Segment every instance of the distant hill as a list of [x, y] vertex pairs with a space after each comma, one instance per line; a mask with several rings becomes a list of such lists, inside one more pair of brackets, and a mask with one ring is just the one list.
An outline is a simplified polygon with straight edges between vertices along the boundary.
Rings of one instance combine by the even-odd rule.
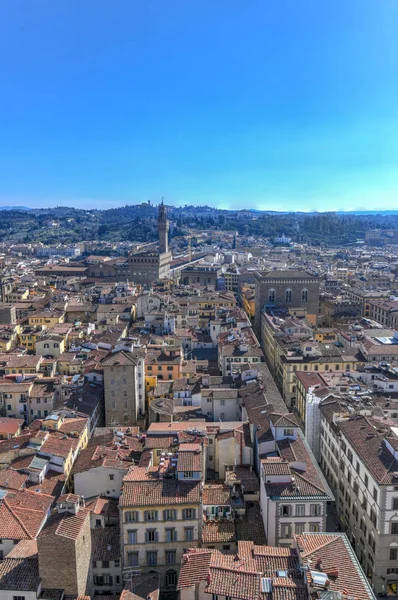
[[359, 211], [354, 211], [340, 212], [340, 210], [337, 214], [342, 215], [346, 214], [359, 215], [386, 215], [384, 216], [393, 215], [398, 215], [398, 210], [357, 210]]
[[[179, 239], [177, 243], [181, 249], [186, 248], [186, 241], [182, 238], [195, 230], [206, 230], [209, 243], [219, 243], [217, 236], [220, 231], [233, 233], [237, 232], [241, 237], [266, 238], [271, 240], [283, 234], [294, 241], [305, 242], [317, 246], [324, 244], [336, 247], [364, 240], [366, 231], [370, 229], [398, 229], [398, 211], [328, 212], [323, 213], [283, 212], [253, 210], [249, 211], [225, 210], [207, 206], [167, 206], [171, 223], [170, 237]], [[30, 208], [23, 206], [0, 206], [2, 213], [0, 221], [0, 242], [58, 244], [92, 240], [138, 242], [152, 242], [157, 240], [157, 206], [146, 203], [141, 203], [104, 210], [96, 209], [83, 209], [61, 206], [50, 208]]]
[[17, 210], [22, 211], [28, 211], [33, 210], [29, 207], [23, 206], [10, 206], [6, 205], [8, 206], [0, 206], [0, 211], [13, 211]]

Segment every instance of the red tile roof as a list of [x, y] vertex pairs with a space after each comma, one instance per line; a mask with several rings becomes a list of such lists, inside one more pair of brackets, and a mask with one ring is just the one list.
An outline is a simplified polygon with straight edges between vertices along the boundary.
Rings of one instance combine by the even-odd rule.
[[228, 485], [221, 483], [204, 484], [202, 499], [203, 505], [231, 505], [231, 489]]
[[9, 539], [32, 539], [36, 537], [46, 519], [53, 501], [53, 497], [27, 490], [18, 491], [14, 490], [8, 491], [0, 506], [0, 538]]
[[60, 513], [53, 513], [39, 535], [39, 551], [43, 538], [53, 535], [75, 540], [79, 537], [82, 529], [86, 522], [90, 517], [90, 511], [80, 507], [76, 515], [68, 512]]
[[202, 525], [202, 539], [203, 543], [227, 543], [236, 541], [235, 524], [231, 521], [220, 521], [218, 522], [207, 522]]
[[19, 419], [6, 417], [0, 417], [0, 434], [8, 434], [15, 435], [21, 426], [23, 425], [24, 421], [23, 419]]
[[[262, 579], [268, 577], [276, 580], [277, 596], [278, 600], [308, 600], [307, 588], [301, 572], [297, 553], [291, 548], [255, 547], [252, 542], [238, 542], [238, 551], [236, 555], [224, 553], [214, 550], [189, 550], [183, 557], [178, 585], [179, 589], [188, 588], [203, 581], [207, 581], [206, 593], [232, 597], [241, 600], [250, 600], [257, 599], [270, 600], [272, 595], [262, 589]], [[276, 577], [276, 570], [286, 570], [289, 574], [285, 577]]]
[[0, 470], [0, 488], [19, 490], [23, 489], [29, 476], [11, 468], [7, 468]]
[[311, 559], [311, 569], [322, 571], [329, 575], [329, 591], [344, 592], [345, 596], [351, 596], [358, 600], [374, 600], [374, 596], [369, 583], [359, 564], [346, 535], [341, 533], [306, 533], [301, 536], [296, 537], [297, 546], [301, 557], [306, 566]]
[[[128, 480], [131, 471], [125, 478], [123, 484], [123, 490], [119, 500], [119, 505], [123, 507], [138, 506], [148, 506], [184, 504], [200, 504], [200, 497], [201, 481], [179, 481], [175, 479], [160, 479], [157, 477], [151, 480], [146, 480], [140, 477], [140, 480]], [[146, 471], [146, 468], [134, 468], [132, 472], [141, 471]]]
[[124, 460], [124, 457], [118, 449], [110, 448], [106, 446], [100, 446], [89, 445], [86, 449], [82, 450], [79, 456], [75, 462], [72, 469], [73, 474], [81, 473], [100, 466], [104, 467], [115, 468], [128, 471], [132, 464], [130, 460]]
[[[179, 450], [178, 456], [177, 467], [177, 471], [182, 472], [188, 471], [191, 472], [201, 472], [203, 467], [202, 454], [202, 448], [198, 445], [197, 449], [193, 451], [188, 450], [182, 445]], [[191, 446], [191, 444], [188, 445]]]

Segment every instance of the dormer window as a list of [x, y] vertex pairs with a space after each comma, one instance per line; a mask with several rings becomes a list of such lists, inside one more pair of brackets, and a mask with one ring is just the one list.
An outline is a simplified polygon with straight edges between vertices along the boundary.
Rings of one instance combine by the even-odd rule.
[[294, 436], [295, 432], [294, 428], [285, 428], [284, 431], [284, 436], [289, 437], [290, 437]]

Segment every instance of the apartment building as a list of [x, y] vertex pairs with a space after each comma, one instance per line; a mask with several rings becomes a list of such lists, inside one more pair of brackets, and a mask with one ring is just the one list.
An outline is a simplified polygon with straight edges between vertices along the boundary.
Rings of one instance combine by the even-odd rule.
[[267, 363], [281, 392], [283, 398], [289, 408], [297, 407], [297, 383], [296, 372], [337, 372], [341, 371], [349, 373], [361, 367], [365, 361], [363, 356], [356, 347], [347, 347], [339, 346], [332, 342], [324, 343], [317, 342], [313, 338], [313, 331], [304, 323], [295, 319], [277, 317], [268, 312], [263, 312], [261, 316], [262, 345]]
[[50, 328], [59, 323], [63, 323], [65, 320], [65, 314], [64, 310], [50, 309], [36, 311], [28, 315], [28, 322], [29, 326], [34, 327], [39, 325], [44, 328]]
[[354, 302], [360, 306], [361, 316], [366, 318], [370, 318], [371, 312], [371, 307], [370, 303], [377, 299], [378, 300], [385, 298], [388, 296], [387, 292], [373, 291], [365, 290], [360, 288], [354, 287], [349, 287], [345, 289], [345, 296], [350, 300]]
[[[317, 403], [316, 398], [320, 399], [331, 393], [341, 394], [354, 399], [360, 402], [361, 397], [372, 393], [372, 387], [359, 380], [359, 375], [365, 371], [361, 368], [357, 371], [334, 371], [330, 370], [321, 372], [309, 371], [295, 371], [297, 396], [296, 407], [296, 414], [308, 441], [311, 436], [309, 428], [314, 427], [315, 411], [314, 407]], [[318, 427], [318, 432], [313, 434], [319, 439], [319, 424]]]
[[321, 421], [321, 433], [320, 448], [322, 469], [336, 497], [336, 504], [342, 527], [347, 534], [364, 570], [377, 594], [396, 593], [398, 580], [398, 430], [394, 423], [387, 418], [368, 416], [351, 412], [334, 399], [326, 400], [320, 405]]
[[[72, 471], [74, 486], [74, 492], [78, 495], [88, 499], [100, 494], [107, 497], [116, 498], [120, 496], [123, 479], [127, 473], [132, 464], [131, 459], [124, 458], [117, 448], [92, 444], [82, 451], [73, 466]], [[123, 438], [120, 438], [121, 445]]]
[[240, 403], [237, 388], [203, 388], [201, 391], [201, 404], [202, 414], [212, 421], [234, 421], [240, 419]]
[[151, 346], [145, 358], [145, 377], [156, 377], [157, 381], [170, 380], [175, 380], [181, 378], [181, 368], [183, 357], [182, 347], [178, 346], [168, 346], [156, 347]]
[[44, 380], [39, 379], [34, 382], [30, 389], [28, 402], [29, 418], [29, 422], [33, 421], [36, 418], [45, 418], [55, 409], [56, 403], [56, 390], [54, 385], [54, 381]]
[[187, 450], [176, 458], [164, 456], [157, 467], [133, 467], [123, 480], [123, 488], [119, 503], [121, 524], [122, 562], [124, 569], [143, 572], [155, 572], [160, 575], [161, 587], [171, 591], [176, 589], [179, 569], [184, 548], [198, 545], [201, 535], [201, 492], [203, 465], [203, 460], [201, 448], [197, 447], [192, 451]]
[[291, 545], [294, 535], [308, 531], [317, 532], [326, 530], [327, 502], [334, 500], [333, 495], [322, 474], [305, 440], [302, 436], [294, 416], [289, 414], [281, 415], [272, 413], [268, 415], [269, 429], [268, 441], [264, 441], [261, 448], [261, 456], [259, 469], [260, 477], [260, 502], [264, 526], [269, 544]]
[[5, 359], [4, 370], [4, 375], [37, 375], [40, 371], [43, 360], [43, 357], [39, 356], [28, 355], [8, 354], [10, 355], [5, 354], [1, 356]]
[[64, 336], [55, 334], [51, 334], [49, 335], [45, 335], [36, 340], [35, 349], [37, 355], [42, 356], [47, 356], [58, 357], [65, 351], [66, 341]]
[[394, 300], [383, 299], [379, 299], [375, 298], [370, 300], [369, 303], [370, 313], [369, 317], [379, 323], [385, 327], [397, 329], [398, 325], [398, 301]]
[[248, 327], [244, 329], [235, 329], [222, 333], [218, 337], [218, 360], [220, 372], [224, 376], [231, 376], [235, 373], [241, 372], [245, 363], [255, 364], [264, 361], [263, 352], [251, 328]]
[[0, 383], [0, 406], [2, 407], [4, 414], [8, 417], [12, 417], [22, 419], [28, 423], [30, 422], [29, 405], [28, 401], [30, 389], [32, 388], [32, 383], [28, 381], [27, 382], [15, 383], [14, 382]]
[[248, 285], [243, 285], [243, 283], [240, 287], [240, 301], [241, 305], [250, 319], [254, 319], [255, 315], [255, 293], [254, 286]]

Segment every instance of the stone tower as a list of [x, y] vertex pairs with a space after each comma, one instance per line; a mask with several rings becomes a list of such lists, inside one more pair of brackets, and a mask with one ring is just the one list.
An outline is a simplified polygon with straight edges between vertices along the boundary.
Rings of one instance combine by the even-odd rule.
[[167, 218], [167, 212], [162, 199], [160, 206], [159, 204], [158, 219], [158, 224], [159, 246], [159, 252], [160, 254], [168, 252], [168, 242], [169, 222]]

